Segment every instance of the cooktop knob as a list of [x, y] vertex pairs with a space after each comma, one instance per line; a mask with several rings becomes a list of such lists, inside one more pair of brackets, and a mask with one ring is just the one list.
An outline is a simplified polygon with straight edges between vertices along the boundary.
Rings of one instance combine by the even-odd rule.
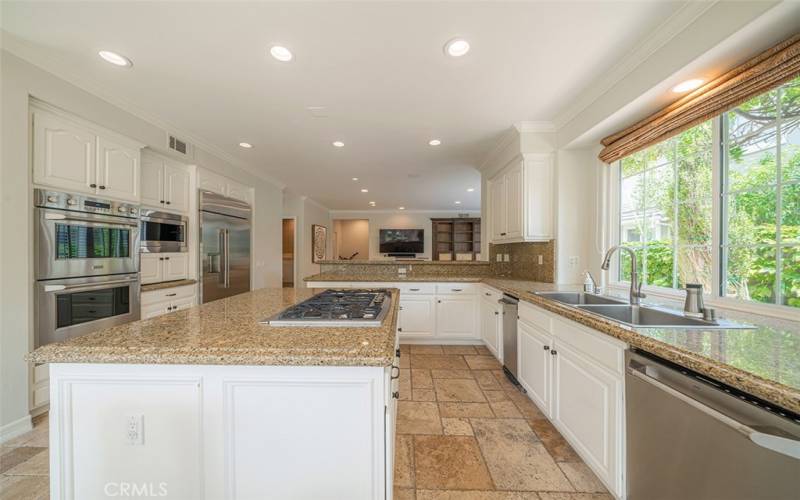
[[52, 203], [54, 203], [58, 201], [58, 198], [55, 196], [50, 195], [52, 196], [47, 196], [47, 202]]
[[130, 208], [130, 212], [131, 214], [135, 214], [137, 213], [137, 209], [135, 208]]
[[67, 199], [67, 204], [70, 205], [76, 205], [77, 203], [78, 202], [74, 199], [70, 198]]
[[121, 207], [118, 207], [118, 211], [123, 213], [127, 211], [127, 208], [123, 206], [119, 206]]

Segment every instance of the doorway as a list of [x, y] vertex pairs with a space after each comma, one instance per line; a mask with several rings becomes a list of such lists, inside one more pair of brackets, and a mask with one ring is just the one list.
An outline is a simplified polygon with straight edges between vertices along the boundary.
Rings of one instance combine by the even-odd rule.
[[295, 265], [296, 243], [295, 239], [296, 235], [296, 218], [284, 218], [282, 221], [282, 286], [286, 288], [293, 288], [295, 285]]
[[370, 251], [369, 240], [369, 219], [337, 219], [333, 220], [334, 242], [334, 257], [339, 260], [368, 260]]

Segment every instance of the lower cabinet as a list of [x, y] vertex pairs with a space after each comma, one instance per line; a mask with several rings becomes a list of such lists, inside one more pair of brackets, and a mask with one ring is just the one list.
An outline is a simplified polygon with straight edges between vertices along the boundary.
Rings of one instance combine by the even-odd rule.
[[140, 276], [141, 284], [147, 284], [187, 279], [189, 272], [189, 254], [186, 252], [177, 252], [173, 253], [142, 253], [140, 259]]
[[623, 493], [624, 449], [623, 444], [624, 428], [623, 393], [625, 344], [610, 337], [526, 303], [520, 303], [518, 327], [518, 351], [519, 355], [518, 378], [532, 400], [549, 419], [613, 494], [619, 496]]
[[145, 292], [141, 293], [141, 319], [148, 319], [179, 310], [190, 308], [196, 304], [196, 285], [188, 285], [187, 286], [177, 287]]
[[436, 298], [432, 295], [413, 295], [403, 296], [401, 293], [400, 304], [400, 308], [398, 320], [398, 330], [403, 338], [407, 339], [412, 338], [417, 338], [421, 339], [434, 337], [436, 333]]
[[499, 361], [503, 362], [502, 349], [502, 310], [495, 299], [480, 298], [480, 330], [481, 338], [486, 346]]
[[438, 295], [436, 307], [436, 333], [438, 337], [478, 338], [478, 332], [476, 327], [477, 313], [477, 301], [475, 295], [457, 296]]

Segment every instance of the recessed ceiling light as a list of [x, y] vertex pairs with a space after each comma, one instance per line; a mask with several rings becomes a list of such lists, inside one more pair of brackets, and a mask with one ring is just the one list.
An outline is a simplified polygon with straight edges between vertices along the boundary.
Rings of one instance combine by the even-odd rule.
[[454, 38], [447, 42], [444, 48], [446, 54], [452, 57], [460, 57], [466, 54], [470, 49], [470, 44], [466, 40], [459, 38]]
[[240, 141], [239, 146], [243, 148], [249, 149], [253, 147], [250, 143], [245, 142], [241, 142]]
[[283, 46], [275, 45], [270, 48], [270, 53], [272, 57], [279, 61], [283, 62], [287, 62], [293, 60], [293, 55], [289, 49]]
[[460, 205], [461, 203], [461, 201], [456, 201], [454, 202], [456, 205]]
[[405, 207], [403, 206], [398, 207], [399, 210], [405, 210]]
[[352, 179], [353, 181], [357, 181], [360, 179], [357, 177], [353, 177]]
[[437, 146], [441, 144], [441, 140], [437, 139], [431, 139], [428, 144], [431, 146]]
[[345, 144], [341, 141], [335, 141], [331, 144], [334, 146], [338, 148], [344, 147]]
[[701, 79], [691, 79], [680, 83], [671, 89], [676, 93], [682, 93], [690, 91], [699, 88], [705, 81]]
[[106, 61], [117, 66], [124, 67], [132, 67], [132, 61], [126, 57], [117, 53], [110, 51], [103, 50], [97, 54]]
[[465, 191], [469, 192], [473, 192], [476, 190], [473, 188], [467, 188], [467, 190]]
[[368, 189], [362, 188], [361, 191], [363, 193], [368, 193]]

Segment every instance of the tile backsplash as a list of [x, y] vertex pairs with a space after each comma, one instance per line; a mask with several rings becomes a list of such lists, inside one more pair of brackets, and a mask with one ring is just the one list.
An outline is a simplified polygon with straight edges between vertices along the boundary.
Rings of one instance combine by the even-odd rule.
[[[555, 270], [555, 255], [554, 251], [555, 243], [553, 239], [547, 242], [534, 242], [499, 244], [490, 244], [489, 256], [494, 275], [550, 283], [554, 282]], [[503, 256], [502, 262], [497, 261], [498, 254]], [[539, 264], [539, 256], [542, 256], [542, 264]], [[506, 263], [505, 255], [509, 255]]]

